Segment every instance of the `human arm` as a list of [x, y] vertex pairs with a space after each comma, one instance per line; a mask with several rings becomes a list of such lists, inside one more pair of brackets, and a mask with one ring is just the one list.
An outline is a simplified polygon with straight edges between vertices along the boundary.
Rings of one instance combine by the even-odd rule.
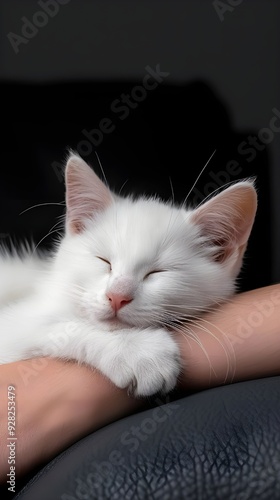
[[[126, 391], [119, 389], [97, 371], [71, 361], [67, 362], [50, 358], [38, 358], [29, 360], [12, 363], [0, 366], [0, 442], [6, 444], [8, 435], [8, 387], [14, 385], [15, 389], [16, 437], [16, 478], [21, 477], [34, 467], [45, 463], [79, 439], [96, 429], [103, 426], [136, 410], [143, 404], [140, 400], [136, 400], [127, 396]], [[8, 448], [1, 446], [0, 450], [0, 483], [7, 479], [6, 474], [8, 470]]]
[[197, 390], [239, 381], [276, 375], [280, 374], [280, 284], [266, 287], [235, 295], [232, 299], [222, 305], [215, 311], [204, 316], [191, 327], [192, 333], [191, 337], [186, 338], [187, 328], [184, 328], [186, 334], [177, 333], [176, 337], [179, 344], [184, 366], [179, 386], [184, 390]]

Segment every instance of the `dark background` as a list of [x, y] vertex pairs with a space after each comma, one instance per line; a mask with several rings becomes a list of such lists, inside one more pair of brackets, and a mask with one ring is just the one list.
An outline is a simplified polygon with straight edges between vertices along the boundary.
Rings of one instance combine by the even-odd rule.
[[[235, 180], [255, 176], [259, 195], [259, 208], [240, 283], [241, 290], [267, 285], [280, 280], [280, 260], [279, 133], [274, 133], [268, 145], [249, 153], [246, 144], [271, 122], [274, 107], [280, 110], [279, 29], [280, 1], [244, 1], [233, 7], [223, 1], [226, 10], [219, 15], [213, 1], [69, 1], [34, 34], [19, 46], [16, 54], [8, 37], [11, 32], [23, 36], [23, 16], [31, 22], [42, 9], [38, 2], [10, 1], [1, 3], [2, 36], [1, 41], [2, 64], [0, 85], [2, 100], [0, 199], [0, 237], [7, 245], [10, 237], [16, 244], [23, 238], [33, 239], [40, 248], [50, 247], [55, 233], [48, 235], [64, 210], [63, 166], [68, 147], [78, 150], [102, 177], [96, 153], [97, 152], [109, 183], [116, 191], [157, 194], [166, 200], [174, 196], [177, 202], [184, 200], [211, 154], [217, 151], [187, 199], [192, 207], [215, 189]], [[169, 73], [157, 87], [140, 100], [141, 92], [134, 89], [142, 85], [148, 66], [155, 69], [158, 63], [162, 71]], [[114, 130], [94, 143], [87, 137], [105, 117], [111, 119]], [[112, 103], [123, 95], [139, 96], [138, 102], [132, 96], [133, 107], [122, 113], [113, 111]], [[42, 204], [47, 204], [21, 213], [32, 206]]]

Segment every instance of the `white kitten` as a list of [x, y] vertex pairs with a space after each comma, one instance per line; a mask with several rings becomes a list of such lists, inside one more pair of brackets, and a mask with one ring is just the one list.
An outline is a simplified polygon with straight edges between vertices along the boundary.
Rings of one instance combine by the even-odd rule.
[[197, 316], [204, 310], [228, 298], [233, 292], [255, 216], [257, 201], [256, 192], [250, 180], [237, 183], [195, 209], [174, 206], [153, 198], [121, 198], [112, 193], [80, 157], [71, 154], [66, 167], [66, 233], [52, 256], [42, 260], [28, 256], [20, 258], [3, 255], [0, 260], [0, 298], [2, 302], [0, 312], [0, 363], [7, 363], [40, 355], [72, 359], [86, 363], [98, 369], [117, 385], [141, 396], [170, 391], [175, 385], [180, 370], [179, 349], [167, 327], [192, 315]]

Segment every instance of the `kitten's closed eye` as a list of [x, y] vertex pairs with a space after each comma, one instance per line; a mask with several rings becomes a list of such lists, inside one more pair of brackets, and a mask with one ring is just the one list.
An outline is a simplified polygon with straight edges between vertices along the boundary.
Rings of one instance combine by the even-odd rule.
[[163, 269], [159, 270], [154, 270], [149, 272], [144, 276], [144, 280], [148, 278], [148, 277], [152, 275], [162, 273], [167, 271]]
[[109, 265], [110, 270], [111, 272], [112, 268], [111, 263], [106, 259], [102, 257], [98, 256], [95, 257], [102, 261]]

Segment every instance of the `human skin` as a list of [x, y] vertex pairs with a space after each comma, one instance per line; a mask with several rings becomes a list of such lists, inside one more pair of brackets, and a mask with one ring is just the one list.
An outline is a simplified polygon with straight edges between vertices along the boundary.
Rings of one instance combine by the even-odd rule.
[[[97, 371], [70, 361], [69, 362], [48, 358], [38, 358], [0, 366], [0, 443], [7, 443], [8, 386], [14, 386], [16, 398], [16, 478], [22, 477], [36, 466], [46, 463], [67, 447], [89, 433], [113, 421], [144, 408], [147, 403], [145, 399], [136, 399], [128, 395], [126, 391], [119, 389]], [[182, 332], [176, 331], [172, 333], [180, 347], [182, 362], [182, 370], [177, 387], [184, 393], [208, 388], [238, 381], [280, 374], [280, 285], [274, 285], [234, 296], [230, 301], [217, 308], [215, 312], [207, 313], [190, 327], [186, 325], [182, 328]], [[8, 467], [8, 448], [1, 446], [0, 457], [0, 482], [6, 482]]]

